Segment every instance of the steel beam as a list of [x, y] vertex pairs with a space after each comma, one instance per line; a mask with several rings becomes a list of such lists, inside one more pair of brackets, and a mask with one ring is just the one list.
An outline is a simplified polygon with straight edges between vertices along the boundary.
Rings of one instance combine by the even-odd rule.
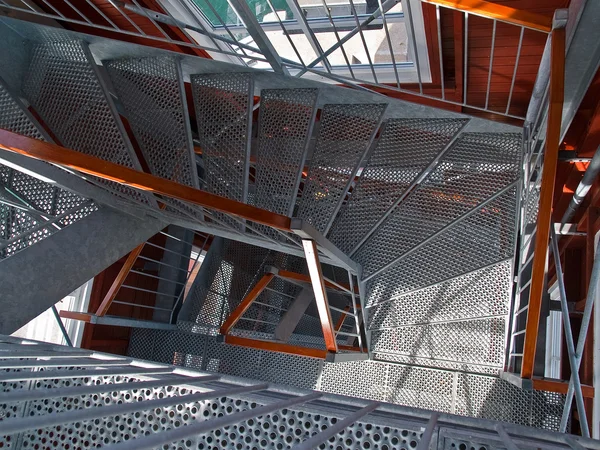
[[332, 322], [331, 315], [328, 303], [327, 294], [323, 277], [321, 265], [318, 256], [318, 250], [315, 241], [303, 239], [302, 241], [309, 272], [317, 307], [319, 317], [325, 340], [325, 344], [328, 351], [337, 352], [337, 344]]
[[542, 176], [533, 263], [531, 277], [532, 281], [530, 289], [529, 301], [521, 373], [522, 378], [531, 378], [533, 373], [545, 277], [549, 237], [550, 233], [552, 206], [560, 140], [560, 128], [563, 105], [565, 70], [565, 28], [557, 28], [552, 31], [550, 90], [550, 97], [548, 113], [548, 123], [545, 144], [544, 162]]
[[260, 50], [262, 54], [269, 63], [274, 71], [285, 75], [289, 75], [288, 70], [284, 66], [281, 58], [271, 43], [268, 37], [262, 28], [256, 17], [249, 7], [245, 0], [228, 0], [231, 6], [245, 25], [248, 32]]
[[285, 342], [287, 342], [306, 311], [311, 302], [314, 300], [314, 295], [308, 288], [304, 288], [300, 293], [280, 320], [274, 332], [275, 339]]
[[56, 164], [61, 165], [85, 174], [92, 175], [138, 189], [185, 201], [213, 210], [229, 214], [261, 224], [285, 231], [291, 231], [291, 221], [289, 217], [274, 213], [233, 200], [213, 194], [149, 174], [139, 172], [135, 170], [53, 144], [43, 142], [4, 130], [0, 130], [0, 149]]
[[[556, 235], [552, 226], [551, 231], [551, 245], [555, 263], [557, 280], [558, 284], [563, 323], [568, 354], [571, 371], [571, 383], [573, 384], [576, 398], [579, 415], [581, 430], [584, 437], [590, 437], [589, 428], [585, 412], [585, 407], [579, 373], [579, 366], [577, 359], [581, 355], [576, 355], [567, 300], [559, 248]], [[566, 422], [564, 412], [562, 420]], [[565, 410], [569, 409], [565, 403]]]

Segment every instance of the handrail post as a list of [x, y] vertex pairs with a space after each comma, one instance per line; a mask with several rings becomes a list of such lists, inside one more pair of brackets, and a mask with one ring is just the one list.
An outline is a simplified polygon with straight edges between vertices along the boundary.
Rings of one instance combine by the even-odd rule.
[[549, 106], [542, 177], [540, 195], [538, 219], [531, 278], [531, 284], [521, 371], [521, 378], [532, 378], [533, 374], [535, 356], [546, 270], [551, 221], [553, 197], [560, 141], [560, 134], [564, 95], [565, 65], [565, 27], [564, 10], [557, 10], [554, 17], [551, 38], [551, 61], [549, 91]]

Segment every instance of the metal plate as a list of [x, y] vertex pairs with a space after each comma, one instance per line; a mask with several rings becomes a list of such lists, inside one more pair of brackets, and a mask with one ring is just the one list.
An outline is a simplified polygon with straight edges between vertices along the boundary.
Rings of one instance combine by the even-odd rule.
[[454, 322], [400, 327], [373, 331], [371, 337], [371, 351], [429, 358], [446, 361], [463, 362], [469, 364], [479, 364], [502, 366], [504, 359], [505, 337], [506, 322], [504, 317], [486, 319], [458, 321]]
[[304, 219], [321, 232], [325, 232], [337, 212], [360, 163], [368, 150], [380, 123], [386, 104], [357, 104], [355, 105], [325, 105], [322, 110], [320, 121], [320, 129], [303, 190], [302, 197], [299, 201], [297, 216]]
[[291, 216], [298, 191], [300, 177], [313, 127], [318, 93], [318, 89], [280, 89], [274, 90], [266, 89], [261, 92], [261, 102], [259, 122], [254, 205], [281, 214]]
[[502, 379], [468, 374], [458, 374], [456, 414], [486, 418], [505, 422], [509, 422], [549, 429], [558, 430], [565, 395], [536, 391], [529, 391], [523, 390]]
[[393, 298], [368, 309], [369, 330], [402, 326], [490, 316], [502, 316], [507, 314], [511, 292], [511, 264], [509, 260], [441, 283], [436, 285]]
[[513, 187], [471, 215], [456, 222], [417, 249], [399, 260], [392, 266], [367, 282], [367, 300], [369, 307], [397, 296], [441, 282], [485, 267], [513, 257], [514, 249], [514, 235], [516, 207], [516, 189]]
[[369, 275], [402, 255], [436, 232], [472, 209], [506, 186], [518, 179], [520, 171], [521, 136], [513, 134], [463, 133], [427, 178], [415, 188], [368, 240], [353, 257], [362, 265], [364, 277]]
[[[124, 136], [108, 103], [101, 85], [92, 66], [94, 62], [89, 60], [87, 50], [84, 43], [77, 41], [61, 41], [35, 45], [32, 50], [31, 61], [23, 86], [23, 92], [36, 111], [58, 139], [63, 146], [140, 171], [141, 167], [129, 142]], [[117, 183], [101, 181], [104, 185], [108, 185], [112, 191], [147, 204], [149, 200], [146, 195]]]
[[342, 210], [329, 234], [329, 238], [338, 248], [347, 253], [353, 249], [402, 194], [411, 183], [445, 147], [466, 122], [462, 119], [392, 119], [385, 122], [385, 127], [366, 168], [361, 175], [346, 206]]
[[323, 363], [319, 389], [323, 391], [380, 401], [385, 401], [387, 395], [388, 365], [370, 361], [362, 361], [358, 362], [332, 363]]
[[43, 136], [34, 124], [29, 119], [23, 111], [14, 100], [0, 80], [0, 128], [6, 129], [19, 134], [41, 140], [44, 140]]
[[243, 202], [247, 202], [253, 98], [254, 91], [251, 73], [223, 73], [221, 74], [212, 74], [192, 75], [191, 81], [198, 132], [205, 172], [206, 190], [222, 196]]
[[386, 400], [392, 403], [444, 412], [452, 412], [453, 400], [452, 396], [453, 382], [453, 374], [450, 372], [418, 368], [389, 364], [387, 391], [388, 394]]
[[164, 56], [155, 58], [128, 59], [108, 61], [104, 63], [118, 97], [126, 111], [128, 120], [151, 171], [154, 175], [194, 187], [198, 187], [198, 180], [191, 138], [191, 134], [183, 85], [178, 61], [171, 57]]

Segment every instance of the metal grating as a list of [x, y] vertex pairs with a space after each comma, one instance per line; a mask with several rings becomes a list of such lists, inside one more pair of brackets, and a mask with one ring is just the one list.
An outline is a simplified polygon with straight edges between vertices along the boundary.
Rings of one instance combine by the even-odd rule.
[[458, 374], [456, 414], [486, 418], [506, 422], [519, 423], [525, 425], [554, 430], [558, 429], [565, 399], [565, 395], [541, 391], [531, 391], [523, 390], [502, 379], [468, 374]]
[[367, 152], [378, 128], [387, 104], [357, 104], [353, 105], [324, 105], [320, 120], [320, 130], [301, 198], [296, 215], [306, 220], [321, 232], [325, 232], [340, 207], [350, 183], [354, 177], [359, 165]]
[[319, 389], [323, 391], [369, 399], [377, 401], [385, 401], [387, 389], [388, 367], [384, 364], [368, 361], [361, 361], [357, 362], [333, 363], [323, 363]]
[[401, 296], [379, 304], [368, 310], [369, 323], [368, 328], [372, 330], [402, 326], [490, 316], [498, 316], [507, 314], [511, 292], [511, 279], [512, 273], [510, 261], [504, 261], [499, 264], [495, 265]]
[[317, 382], [320, 366], [320, 361], [316, 359], [295, 356], [223, 344], [209, 338], [207, 342], [207, 363], [206, 370], [237, 376], [246, 377], [270, 382], [296, 386], [301, 388], [314, 389]]
[[275, 90], [262, 90], [261, 95], [261, 104], [259, 122], [254, 205], [281, 214], [291, 216], [293, 211], [308, 145], [312, 132], [316, 110], [318, 89], [279, 89]]
[[252, 75], [248, 73], [231, 73], [192, 75], [191, 81], [198, 132], [205, 172], [206, 189], [212, 193], [243, 202], [247, 202], [253, 97], [254, 92]]
[[506, 323], [504, 318], [494, 318], [410, 326], [373, 331], [371, 337], [371, 347], [372, 351], [445, 360], [446, 361], [464, 362], [470, 364], [481, 364], [502, 366], [504, 356]]
[[449, 372], [410, 367], [390, 364], [389, 367], [387, 391], [388, 393], [386, 400], [393, 403], [408, 406], [445, 412], [452, 412], [453, 402], [452, 394], [453, 386], [453, 374]]
[[0, 128], [6, 129], [19, 134], [41, 140], [45, 140], [40, 132], [14, 100], [5, 87], [2, 81], [0, 79]]
[[458, 140], [424, 181], [418, 185], [364, 244], [354, 257], [362, 266], [364, 276], [367, 276], [399, 257], [442, 228], [511, 183], [518, 179], [521, 169], [520, 164], [521, 136], [515, 134], [463, 133]]
[[462, 275], [513, 257], [514, 250], [516, 195], [516, 190], [513, 186], [485, 205], [479, 208], [472, 214], [461, 219], [426, 242], [417, 249], [397, 261], [388, 269], [369, 280], [367, 287], [367, 298], [369, 307], [394, 297]]
[[347, 204], [342, 210], [329, 235], [329, 239], [344, 252], [349, 253], [372, 228], [402, 194], [411, 183], [445, 147], [456, 133], [464, 126], [467, 120], [445, 119], [391, 119], [385, 122], [384, 129], [366, 168], [353, 191]]
[[[117, 122], [118, 118], [111, 110], [103, 89], [92, 66], [95, 62], [88, 58], [88, 50], [84, 43], [77, 41], [64, 41], [60, 42], [49, 42], [34, 46], [32, 50], [30, 66], [23, 84], [23, 92], [36, 111], [58, 139], [62, 145], [96, 157], [138, 170], [142, 169], [127, 138], [123, 135]], [[112, 182], [101, 181], [102, 185], [109, 186], [112, 191], [146, 204], [150, 201], [146, 195], [128, 187]]]
[[[263, 381], [357, 397], [465, 415], [557, 430], [564, 401], [563, 395], [539, 391], [522, 391], [511, 384], [494, 376], [479, 375], [375, 361], [367, 361], [333, 364], [310, 358], [275, 353], [217, 343], [214, 337], [195, 334], [149, 330], [134, 330], [129, 352], [130, 356], [156, 360], [152, 355], [162, 345], [172, 340], [180, 343], [178, 348], [169, 347], [176, 352], [174, 360], [177, 364], [235, 376], [248, 377]], [[459, 370], [468, 371], [471, 366], [462, 363]], [[165, 359], [166, 352], [158, 351], [157, 357]], [[517, 404], [516, 408], [506, 408], [511, 403]], [[418, 364], [420, 359], [412, 359], [412, 364]], [[206, 346], [202, 343], [205, 338]]]
[[185, 95], [178, 61], [172, 57], [161, 56], [153, 58], [129, 59], [108, 61], [104, 63], [118, 96], [126, 111], [128, 120], [152, 173], [160, 177], [198, 188], [198, 183]]

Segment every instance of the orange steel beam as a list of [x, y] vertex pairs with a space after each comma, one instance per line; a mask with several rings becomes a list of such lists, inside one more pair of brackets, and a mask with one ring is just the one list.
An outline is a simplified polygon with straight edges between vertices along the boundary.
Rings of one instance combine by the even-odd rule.
[[149, 174], [144, 173], [110, 162], [56, 145], [17, 134], [0, 128], [0, 149], [20, 154], [29, 157], [60, 165], [83, 173], [149, 192], [189, 202], [212, 210], [232, 215], [257, 223], [281, 230], [291, 231], [291, 218], [240, 202], [213, 194]]
[[[566, 395], [569, 387], [569, 382], [561, 380], [538, 378], [534, 377], [532, 380], [533, 384], [533, 389], [554, 392], [564, 394]], [[595, 390], [593, 386], [587, 385], [582, 385], [582, 392], [584, 397], [589, 398], [594, 398]]]
[[119, 290], [123, 284], [138, 257], [145, 245], [145, 241], [132, 250], [129, 254], [126, 260], [102, 301], [98, 307], [96, 313], [97, 316], [103, 316], [107, 313]]
[[337, 353], [337, 343], [335, 334], [332, 323], [331, 315], [328, 303], [327, 294], [321, 267], [318, 256], [318, 251], [316, 243], [312, 240], [303, 239], [302, 242], [305, 255], [311, 280], [319, 317], [327, 350]]
[[228, 317], [223, 324], [220, 329], [221, 334], [227, 335], [229, 332], [241, 317], [249, 308], [256, 299], [273, 279], [275, 275], [270, 273], [264, 275], [246, 296], [242, 301]]
[[548, 33], [552, 31], [552, 18], [530, 12], [481, 0], [424, 0], [425, 2], [435, 4], [441, 6], [463, 11], [467, 13], [482, 16], [488, 18], [497, 20], [515, 25], [517, 25]]
[[560, 139], [561, 119], [563, 107], [564, 93], [565, 63], [565, 28], [557, 28], [552, 31], [551, 40], [551, 64], [549, 94], [549, 106], [544, 158], [536, 236], [532, 269], [529, 303], [526, 326], [521, 373], [522, 378], [532, 379], [541, 310], [543, 292], [552, 213], [552, 207]]
[[229, 335], [225, 335], [225, 343], [264, 350], [315, 358], [325, 359], [327, 355], [327, 351], [313, 348], [303, 347], [271, 341], [252, 339]]
[[87, 323], [91, 323], [92, 315], [87, 313], [83, 313], [71, 311], [66, 311], [62, 310], [64, 311], [59, 311], [59, 315], [63, 318], [77, 320], [82, 321]]

